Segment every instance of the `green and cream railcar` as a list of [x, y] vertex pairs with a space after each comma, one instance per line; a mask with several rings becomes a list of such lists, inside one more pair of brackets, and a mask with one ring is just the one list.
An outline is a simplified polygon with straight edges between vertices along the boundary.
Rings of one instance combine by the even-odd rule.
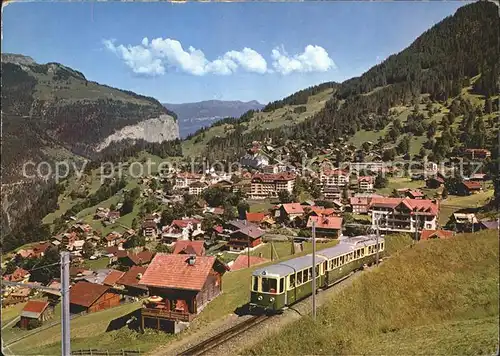
[[[252, 275], [250, 308], [276, 312], [312, 294], [312, 254], [307, 255], [255, 270]], [[342, 240], [334, 247], [321, 250], [316, 253], [316, 281], [317, 288], [327, 288], [352, 272], [375, 262], [377, 251], [376, 235], [352, 237]], [[383, 238], [379, 238], [378, 247], [380, 256], [383, 252], [385, 243]]]

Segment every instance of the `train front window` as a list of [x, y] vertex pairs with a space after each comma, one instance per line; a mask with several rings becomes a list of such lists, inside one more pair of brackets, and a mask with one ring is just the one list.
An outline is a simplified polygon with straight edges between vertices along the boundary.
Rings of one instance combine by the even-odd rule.
[[277, 293], [277, 280], [272, 278], [262, 278], [262, 292], [267, 293]]
[[254, 276], [252, 278], [253, 283], [252, 284], [252, 290], [256, 292], [258, 291], [258, 278]]

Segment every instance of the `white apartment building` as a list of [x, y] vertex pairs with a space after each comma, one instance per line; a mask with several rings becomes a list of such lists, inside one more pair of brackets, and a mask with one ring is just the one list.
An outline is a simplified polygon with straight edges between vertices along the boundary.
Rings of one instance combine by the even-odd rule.
[[432, 200], [422, 199], [373, 197], [370, 203], [372, 222], [372, 226], [375, 230], [378, 227], [380, 231], [391, 232], [402, 232], [413, 233], [424, 229], [429, 230], [433, 230], [437, 229], [437, 225], [439, 209], [437, 202]]
[[262, 199], [270, 197], [277, 197], [280, 191], [287, 191], [292, 194], [294, 188], [296, 175], [292, 173], [264, 174], [258, 173], [252, 177], [251, 186], [250, 197], [253, 199]]
[[176, 175], [174, 189], [188, 189], [190, 185], [196, 182], [203, 182], [205, 177], [201, 174], [193, 173], [183, 172]]
[[335, 169], [333, 170], [322, 170], [319, 175], [319, 183], [323, 190], [329, 190], [332, 188], [343, 188], [349, 184], [349, 172], [339, 169]]

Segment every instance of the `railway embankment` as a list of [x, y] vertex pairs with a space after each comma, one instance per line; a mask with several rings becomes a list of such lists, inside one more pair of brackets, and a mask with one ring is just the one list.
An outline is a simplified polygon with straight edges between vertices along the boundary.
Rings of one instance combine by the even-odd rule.
[[238, 353], [259, 355], [266, 354], [493, 354], [496, 350], [498, 341], [499, 295], [499, 250], [498, 231], [484, 231], [473, 234], [462, 234], [446, 240], [421, 241], [411, 247], [395, 253], [377, 268], [371, 269], [370, 273], [362, 273], [347, 286], [330, 297], [318, 310], [317, 320], [313, 321], [307, 314], [277, 330], [268, 330], [252, 347], [248, 344]]

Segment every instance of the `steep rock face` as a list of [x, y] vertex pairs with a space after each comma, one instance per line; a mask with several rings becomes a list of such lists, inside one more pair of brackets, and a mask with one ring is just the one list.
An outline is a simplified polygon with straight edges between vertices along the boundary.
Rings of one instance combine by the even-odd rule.
[[[127, 138], [140, 138], [154, 142], [178, 139], [178, 130], [175, 114], [161, 105], [156, 99], [87, 80], [83, 73], [58, 63], [39, 64], [29, 57], [16, 54], [2, 54], [1, 58], [2, 100], [2, 201], [9, 202], [2, 205], [2, 232], [7, 233], [33, 216], [29, 211], [40, 197], [52, 176], [44, 177], [33, 175], [28, 178], [23, 173], [23, 164], [27, 162], [37, 163], [47, 162], [54, 172], [54, 165], [60, 160], [75, 162], [85, 158], [98, 158], [96, 146], [106, 147], [112, 142]], [[151, 119], [151, 123], [141, 124]]]
[[96, 147], [96, 151], [100, 151], [109, 146], [113, 142], [122, 141], [120, 140], [130, 139], [134, 140], [141, 139], [148, 142], [160, 142], [177, 139], [179, 136], [179, 127], [177, 121], [175, 121], [173, 117], [164, 114], [159, 116], [158, 118], [154, 118], [142, 121], [135, 125], [129, 125], [122, 128], [107, 137]]

